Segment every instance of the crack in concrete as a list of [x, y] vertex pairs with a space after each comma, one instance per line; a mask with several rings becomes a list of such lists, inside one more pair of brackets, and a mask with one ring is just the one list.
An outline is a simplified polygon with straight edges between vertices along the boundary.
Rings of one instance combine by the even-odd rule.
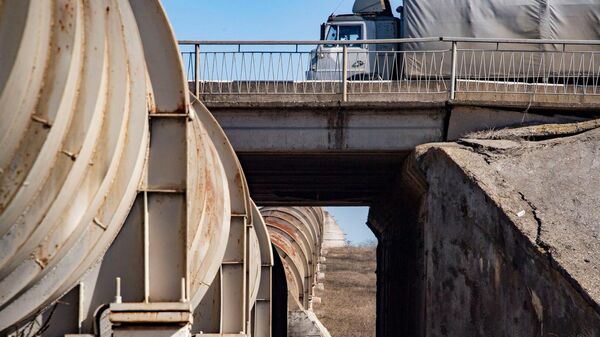
[[553, 247], [547, 243], [542, 239], [542, 221], [537, 212], [537, 207], [533, 203], [528, 200], [522, 192], [518, 192], [518, 193], [523, 201], [526, 202], [531, 209], [533, 217], [537, 224], [536, 243], [544, 252], [550, 258], [552, 259]]
[[493, 159], [493, 156], [489, 153], [487, 152], [493, 152], [486, 149], [482, 146], [482, 145], [469, 142], [463, 139], [460, 139], [455, 142], [458, 144], [467, 147], [471, 149], [476, 153], [482, 155], [484, 160], [485, 160], [488, 165], [491, 165], [491, 159]]
[[542, 222], [538, 214], [537, 209], [525, 196], [522, 192], [518, 192], [522, 200], [528, 204], [532, 211], [533, 216], [537, 224], [536, 244], [543, 250], [548, 259], [549, 264], [557, 270], [567, 281], [583, 298], [596, 312], [600, 313], [600, 305], [593, 299], [592, 299], [588, 293], [574, 277], [558, 262], [554, 258], [553, 253], [557, 250], [542, 239]]
[[[539, 217], [537, 208], [532, 202], [528, 200], [522, 192], [517, 191], [521, 199], [530, 207], [533, 217], [536, 222], [537, 226], [536, 236], [535, 241], [538, 246], [543, 250], [544, 254], [548, 256], [549, 260], [552, 262], [553, 258], [552, 257], [554, 249], [551, 245], [545, 242], [542, 238], [542, 226], [543, 226], [541, 218]], [[482, 155], [484, 160], [488, 165], [492, 164], [493, 155], [488, 152], [500, 154], [493, 150], [488, 149], [483, 146], [479, 144], [469, 142], [465, 140], [458, 140], [457, 143], [472, 149], [476, 153]], [[505, 181], [504, 178], [500, 180]]]

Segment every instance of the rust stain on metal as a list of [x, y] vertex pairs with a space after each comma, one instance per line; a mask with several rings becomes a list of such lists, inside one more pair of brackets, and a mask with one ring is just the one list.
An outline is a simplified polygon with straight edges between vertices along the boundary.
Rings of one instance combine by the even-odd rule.
[[[316, 247], [305, 247], [306, 219], [272, 217], [269, 222], [272, 232], [263, 224], [250, 197], [244, 175], [233, 150], [223, 132], [208, 111], [196, 114], [198, 106], [190, 104], [176, 43], [159, 3], [154, 1], [129, 2], [130, 6], [106, 6], [106, 2], [87, 2], [67, 0], [31, 1], [16, 2], [20, 6], [29, 6], [24, 24], [37, 34], [15, 34], [15, 48], [25, 48], [23, 53], [37, 58], [20, 57], [19, 76], [29, 76], [32, 69], [38, 69], [31, 81], [15, 82], [28, 96], [9, 106], [0, 105], [0, 114], [8, 110], [20, 125], [11, 151], [1, 152], [0, 203], [0, 232], [0, 244], [13, 250], [0, 265], [0, 274], [22, 282], [0, 283], [2, 293], [10, 294], [0, 298], [0, 331], [31, 317], [77, 285], [108, 251], [128, 261], [130, 251], [121, 249], [140, 249], [131, 255], [147, 254], [141, 267], [132, 261], [131, 270], [144, 270], [144, 282], [152, 282], [147, 297], [152, 301], [161, 287], [176, 283], [183, 298], [198, 308], [213, 279], [222, 283], [214, 286], [228, 295], [242, 290], [242, 298], [212, 297], [209, 306], [228, 313], [215, 319], [248, 335], [252, 330], [250, 321], [259, 290], [270, 278], [262, 279], [263, 268], [272, 263], [271, 242], [287, 255], [286, 271], [299, 299], [306, 298], [303, 280], [314, 275], [308, 266]], [[128, 215], [134, 226], [152, 231], [160, 220], [170, 227], [169, 219], [181, 219], [175, 232], [163, 232], [182, 250], [171, 260], [147, 253], [147, 241], [124, 248], [111, 245], [120, 232], [132, 206], [136, 211]], [[177, 165], [150, 157], [150, 132], [154, 133], [151, 141], [172, 145], [177, 163], [185, 167], [172, 181], [150, 185], [147, 164], [156, 159], [165, 167]], [[187, 136], [175, 143], [150, 128], [150, 122], [181, 117], [177, 130]], [[166, 48], [171, 52], [148, 58], [148, 50]], [[171, 268], [178, 270], [153, 279], [145, 273], [160, 273]], [[147, 33], [149, 25], [158, 32], [149, 37]], [[149, 316], [158, 321], [160, 314], [153, 311]], [[138, 194], [140, 186], [151, 187]], [[151, 204], [144, 199], [151, 192]], [[258, 236], [258, 224], [263, 232]]]

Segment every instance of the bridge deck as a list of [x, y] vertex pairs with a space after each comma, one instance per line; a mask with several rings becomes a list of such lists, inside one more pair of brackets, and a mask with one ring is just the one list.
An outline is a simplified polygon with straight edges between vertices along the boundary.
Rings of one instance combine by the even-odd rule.
[[[382, 105], [397, 103], [410, 103], [414, 105], [433, 105], [444, 104], [512, 108], [520, 108], [524, 107], [544, 109], [560, 110], [564, 109], [591, 110], [600, 108], [600, 93], [585, 93], [586, 88], [582, 86], [570, 85], [549, 86], [551, 85], [518, 83], [506, 84], [496, 84], [482, 81], [478, 82], [464, 82], [465, 90], [456, 92], [455, 99], [450, 99], [450, 92], [431, 90], [433, 84], [411, 85], [397, 85], [393, 83], [367, 83], [353, 82], [348, 85], [347, 101], [343, 102], [338, 83], [312, 83], [308, 82], [280, 83], [258, 82], [254, 83], [224, 82], [208, 82], [201, 84], [200, 99], [209, 106], [216, 107], [220, 104], [230, 106], [251, 104], [257, 107], [280, 106], [288, 104], [295, 105], [302, 103], [318, 104], [323, 103], [345, 103], [350, 106], [360, 103], [376, 103]], [[190, 91], [195, 92], [195, 83], [190, 81]], [[467, 91], [466, 87], [477, 87], [478, 90]], [[404, 90], [395, 92], [390, 89], [400, 87]], [[491, 90], [502, 86], [502, 90]]]
[[[437, 38], [424, 40], [404, 39], [392, 41], [372, 40], [360, 41], [369, 47], [357, 52], [341, 52], [341, 48], [328, 48], [325, 41], [183, 41], [183, 63], [187, 64], [190, 88], [207, 106], [222, 125], [242, 162], [255, 200], [263, 204], [367, 204], [395, 180], [405, 157], [419, 144], [455, 139], [468, 132], [531, 123], [565, 122], [595, 117], [600, 110], [600, 41], [459, 39]], [[396, 50], [381, 52], [374, 45], [396, 43]], [[426, 50], [414, 50], [415, 42], [428, 43]], [[359, 70], [352, 60], [363, 57], [364, 67]], [[354, 41], [339, 41], [341, 46]]]
[[351, 97], [349, 101], [341, 102], [333, 96], [331, 101], [311, 99], [308, 95], [293, 98], [286, 95], [206, 95], [202, 98], [226, 132], [240, 159], [256, 202], [265, 205], [299, 204], [318, 205], [367, 205], [394, 181], [406, 156], [419, 144], [455, 139], [464, 133], [524, 123], [566, 122], [596, 116], [598, 104], [589, 96], [565, 96], [563, 101], [536, 96], [528, 97], [521, 95], [487, 97], [474, 95], [449, 101], [444, 96], [427, 102], [391, 100], [375, 95]]

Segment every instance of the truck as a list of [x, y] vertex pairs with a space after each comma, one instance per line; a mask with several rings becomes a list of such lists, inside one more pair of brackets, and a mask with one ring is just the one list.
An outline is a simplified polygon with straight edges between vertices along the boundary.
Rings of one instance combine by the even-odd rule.
[[[320, 41], [331, 41], [331, 43], [321, 45], [311, 52], [311, 59], [310, 68], [307, 74], [307, 80], [339, 80], [342, 76], [342, 61], [341, 57], [343, 49], [341, 45], [335, 43], [335, 41], [357, 41], [356, 44], [347, 45], [348, 67], [348, 78], [355, 80], [367, 78], [371, 79], [390, 79], [393, 70], [387, 65], [389, 69], [379, 71], [376, 66], [381, 62], [385, 63], [383, 58], [398, 50], [400, 46], [396, 44], [383, 44], [373, 45], [361, 44], [359, 40], [386, 39], [395, 39], [402, 35], [401, 28], [402, 16], [394, 17], [389, 0], [356, 0], [353, 6], [353, 14], [330, 15], [326, 23], [321, 24]], [[396, 9], [401, 15], [402, 11], [401, 6]]]
[[[402, 4], [393, 11], [389, 0], [355, 0], [351, 14], [332, 15], [321, 26], [320, 40], [332, 43], [323, 44], [311, 51], [310, 69], [306, 72], [307, 80], [339, 80], [342, 76], [342, 47], [334, 41], [357, 41], [347, 46], [347, 75], [349, 80], [390, 80], [398, 77], [433, 72], [450, 75], [450, 56], [440, 62], [442, 69], [425, 69], [422, 60], [425, 52], [449, 50], [448, 42], [412, 42], [397, 44], [361, 44], [360, 40], [442, 37], [463, 38], [502, 39], [572, 40], [600, 40], [600, 0], [404, 0]], [[564, 45], [548, 44], [526, 45], [528, 50], [544, 53], [559, 51]], [[467, 43], [461, 43], [461, 48], [481, 50], [499, 48], [496, 44]], [[598, 52], [598, 47], [589, 46], [577, 50]], [[541, 64], [539, 55], [533, 61]], [[477, 59], [476, 63], [490, 61]]]

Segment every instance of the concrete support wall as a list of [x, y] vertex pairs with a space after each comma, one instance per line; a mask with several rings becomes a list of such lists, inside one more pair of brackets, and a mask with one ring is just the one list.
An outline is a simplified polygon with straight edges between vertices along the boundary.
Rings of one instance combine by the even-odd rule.
[[[549, 249], [539, 240], [541, 221], [523, 195], [510, 187], [507, 182], [490, 172], [489, 157], [475, 155], [471, 149], [453, 144], [419, 148], [407, 163], [397, 184], [372, 206], [369, 216], [369, 224], [379, 238], [378, 255], [377, 336], [600, 336], [600, 308], [589, 281], [573, 274], [561, 261], [569, 258], [570, 252]], [[567, 230], [574, 233], [583, 230], [574, 221]], [[593, 271], [585, 277], [592, 280], [597, 276]], [[588, 265], [596, 263], [587, 256]], [[588, 241], [598, 240], [591, 234]], [[545, 218], [546, 223], [551, 223], [551, 219]], [[576, 252], [580, 247], [571, 247]]]
[[309, 310], [288, 311], [288, 337], [331, 337], [328, 331], [319, 320], [316, 316], [315, 313]]
[[497, 204], [497, 199], [482, 189], [477, 181], [473, 181], [452, 157], [439, 150], [434, 150], [424, 159], [429, 187], [426, 203], [427, 217], [425, 224], [426, 284], [426, 296], [425, 331], [427, 336], [600, 336], [600, 314], [558, 270], [559, 266], [553, 265], [550, 259], [532, 244], [526, 232], [517, 226]]
[[424, 182], [411, 171], [415, 167], [407, 163], [402, 170], [399, 180], [386, 191], [382, 195], [370, 208], [368, 224], [378, 238], [377, 257], [377, 337], [410, 336], [421, 336], [421, 326], [423, 311], [424, 294], [422, 278], [425, 273], [423, 259], [423, 232], [419, 222], [423, 216], [421, 206], [425, 188]]

